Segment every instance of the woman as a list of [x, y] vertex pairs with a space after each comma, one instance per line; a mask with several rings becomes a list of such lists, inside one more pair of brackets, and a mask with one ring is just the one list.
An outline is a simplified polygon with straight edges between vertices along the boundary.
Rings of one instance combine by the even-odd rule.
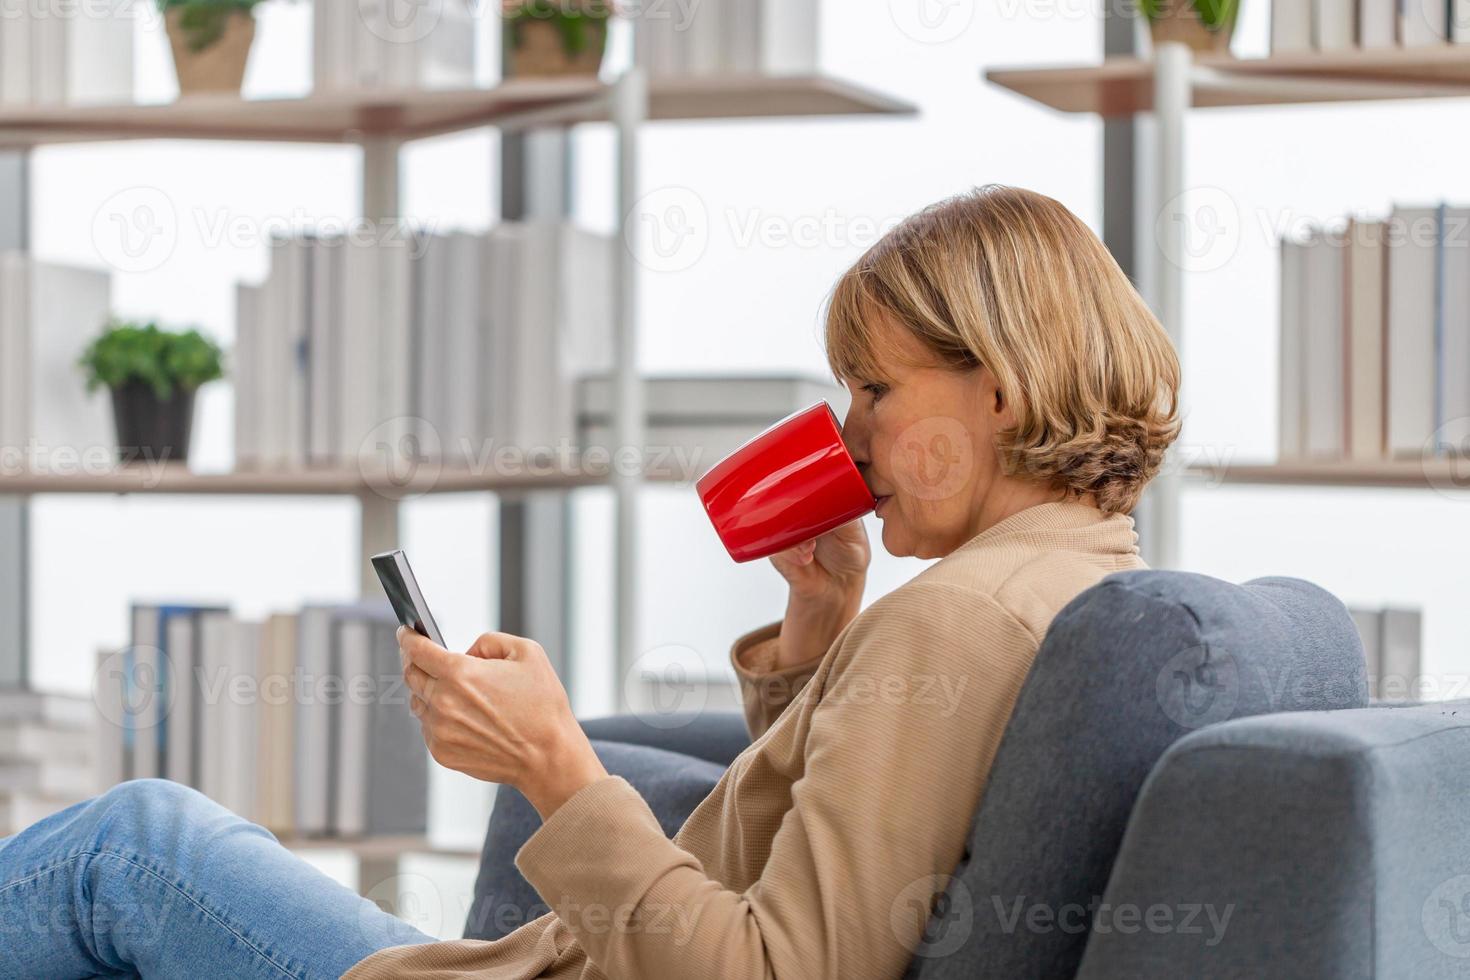
[[731, 651], [753, 740], [671, 842], [631, 785], [607, 773], [577, 724], [543, 650], [532, 640], [499, 633], [482, 635], [465, 657], [400, 630], [406, 677], [428, 747], [440, 764], [521, 790], [544, 818], [515, 861], [552, 910], [499, 941], [437, 943], [314, 872], [256, 828], [189, 790], [156, 780], [126, 784], [0, 843], [0, 976], [24, 976], [394, 977], [845, 978], [900, 976], [922, 937], [924, 909], [956, 864], [1011, 708], [1053, 615], [1074, 596], [1111, 572], [1142, 567], [1130, 513], [1178, 431], [1179, 366], [1167, 337], [1096, 237], [1057, 201], [1020, 189], [989, 187], [939, 203], [908, 219], [867, 252], [837, 283], [825, 322], [831, 368], [853, 393], [842, 435], [878, 502], [884, 547], [892, 554], [943, 559], [860, 612], [870, 547], [859, 521], [772, 558], [791, 588], [784, 619], [741, 636]]

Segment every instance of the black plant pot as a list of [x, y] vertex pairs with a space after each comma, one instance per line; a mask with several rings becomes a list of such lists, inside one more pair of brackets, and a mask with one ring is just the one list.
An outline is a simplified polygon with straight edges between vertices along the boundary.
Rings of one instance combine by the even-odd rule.
[[195, 389], [175, 387], [171, 397], [160, 400], [149, 384], [131, 380], [118, 388], [111, 389], [111, 394], [120, 460], [125, 463], [134, 460], [186, 462], [193, 418]]

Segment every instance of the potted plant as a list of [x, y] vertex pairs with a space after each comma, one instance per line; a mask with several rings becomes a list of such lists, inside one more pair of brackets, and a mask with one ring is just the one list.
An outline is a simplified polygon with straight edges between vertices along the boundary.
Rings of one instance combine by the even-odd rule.
[[1184, 43], [1195, 52], [1228, 55], [1240, 0], [1138, 0], [1140, 9], [1148, 19], [1153, 44], [1175, 41]]
[[599, 71], [606, 44], [608, 21], [613, 12], [611, 0], [504, 0], [502, 7], [503, 72], [506, 77], [582, 75], [595, 77]]
[[177, 332], [164, 331], [154, 323], [135, 323], [113, 319], [83, 353], [78, 362], [85, 374], [88, 393], [104, 386], [110, 389], [120, 457], [123, 462], [145, 453], [149, 459], [186, 461], [192, 425], [195, 391], [203, 384], [223, 377], [223, 355], [219, 347], [194, 329]]
[[261, 0], [155, 0], [164, 17], [181, 93], [240, 91], [255, 31], [254, 8]]

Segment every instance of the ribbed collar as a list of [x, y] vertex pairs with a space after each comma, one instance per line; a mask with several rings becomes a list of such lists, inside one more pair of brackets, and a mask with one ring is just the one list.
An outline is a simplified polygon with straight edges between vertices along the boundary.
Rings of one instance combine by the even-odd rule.
[[1125, 514], [1109, 514], [1089, 505], [1073, 500], [1042, 503], [1025, 508], [987, 528], [958, 547], [952, 554], [995, 543], [998, 539], [1042, 531], [1062, 531], [1097, 528], [1105, 533], [1104, 540], [1098, 542], [1106, 551], [1136, 552], [1136, 536], [1133, 519]]

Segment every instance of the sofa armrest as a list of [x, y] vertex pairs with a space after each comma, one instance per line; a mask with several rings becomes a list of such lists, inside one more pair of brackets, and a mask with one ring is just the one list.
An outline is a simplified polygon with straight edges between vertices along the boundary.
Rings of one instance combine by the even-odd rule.
[[[550, 910], [514, 865], [515, 854], [541, 824], [540, 816], [523, 795], [511, 787], [503, 785], [498, 787], [464, 934], [466, 939], [497, 939]], [[625, 778], [644, 797], [667, 835], [673, 836], [699, 803], [710, 793], [726, 769], [723, 765], [655, 747], [594, 740], [591, 744], [609, 773]]]
[[742, 713], [706, 711], [658, 715], [656, 724], [637, 715], [629, 714], [582, 720], [581, 724], [589, 739], [651, 747], [679, 753], [726, 767], [752, 742]]
[[1208, 726], [1177, 742], [1158, 763], [1139, 795], [1105, 893], [1106, 917], [1095, 916], [1078, 977], [1087, 980], [1161, 976], [1204, 978], [1289, 976], [1303, 980], [1355, 977], [1463, 978], [1470, 949], [1470, 701], [1413, 706], [1265, 715]]

